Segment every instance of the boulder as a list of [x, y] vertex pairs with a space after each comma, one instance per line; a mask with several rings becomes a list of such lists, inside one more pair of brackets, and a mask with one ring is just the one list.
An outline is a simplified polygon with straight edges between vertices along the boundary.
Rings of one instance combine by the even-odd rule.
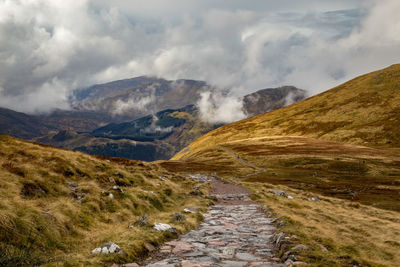
[[153, 229], [157, 230], [158, 231], [165, 232], [169, 232], [173, 234], [178, 234], [178, 230], [174, 227], [170, 226], [169, 224], [159, 223], [155, 223]]
[[124, 251], [116, 244], [112, 242], [110, 242], [92, 250], [91, 253], [94, 254], [115, 254], [117, 253], [123, 255], [124, 253]]
[[193, 213], [195, 212], [187, 208], [186, 208], [182, 211], [185, 213]]

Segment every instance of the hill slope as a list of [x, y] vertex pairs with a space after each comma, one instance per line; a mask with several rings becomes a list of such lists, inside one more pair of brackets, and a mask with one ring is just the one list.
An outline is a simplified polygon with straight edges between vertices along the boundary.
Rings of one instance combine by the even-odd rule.
[[45, 123], [35, 116], [29, 115], [11, 110], [10, 109], [0, 108], [0, 134], [4, 134], [26, 139], [30, 139], [36, 137], [46, 134], [52, 130], [56, 129], [50, 126]]
[[[325, 92], [284, 108], [260, 115], [224, 126], [200, 138], [190, 145], [187, 151], [193, 151], [206, 145], [249, 138], [254, 138], [266, 136], [300, 136], [318, 138], [371, 146], [400, 147], [400, 102], [400, 65], [394, 65], [385, 69], [373, 72], [356, 78]], [[184, 154], [188, 156], [188, 153], [179, 153], [176, 159]]]
[[[169, 170], [217, 172], [220, 176], [250, 188], [256, 201], [264, 203], [279, 215], [284, 225], [281, 230], [311, 249], [299, 253], [296, 257], [314, 266], [396, 266], [400, 264], [400, 258], [398, 254], [400, 235], [400, 157], [398, 152], [400, 147], [400, 65], [394, 65], [388, 68], [361, 76], [319, 95], [284, 108], [220, 127], [198, 139], [172, 158], [176, 160], [162, 163]], [[286, 196], [279, 195], [283, 189]]]
[[[119, 159], [94, 157], [81, 153], [64, 150], [28, 142], [6, 136], [0, 134], [0, 266], [37, 266], [52, 262], [52, 266], [101, 266], [108, 262], [127, 262], [140, 259], [148, 253], [149, 244], [157, 245], [173, 236], [155, 231], [151, 226], [141, 227], [133, 224], [141, 215], [148, 214], [150, 223], [163, 222], [173, 224], [181, 231], [186, 231], [198, 224], [199, 214], [187, 215], [187, 222], [169, 222], [172, 215], [191, 205], [204, 207], [208, 202], [199, 197], [190, 195], [194, 182], [170, 173], [158, 165]], [[125, 251], [126, 255], [114, 255], [98, 256], [89, 254], [92, 249], [110, 241], [115, 242]]]

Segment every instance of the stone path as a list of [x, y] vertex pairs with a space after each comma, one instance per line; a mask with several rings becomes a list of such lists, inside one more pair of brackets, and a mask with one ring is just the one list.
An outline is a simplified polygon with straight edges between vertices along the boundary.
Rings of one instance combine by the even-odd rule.
[[273, 253], [272, 236], [276, 229], [272, 222], [274, 220], [269, 218], [261, 211], [261, 207], [257, 204], [249, 199], [249, 191], [242, 187], [214, 180], [210, 183], [214, 186], [210, 194], [218, 198], [218, 203], [210, 208], [208, 212], [204, 215], [204, 220], [198, 229], [181, 236], [176, 240], [165, 243], [160, 249], [160, 251], [149, 260], [144, 263], [147, 267], [201, 267], [205, 266], [216, 267], [233, 267], [256, 266], [260, 267], [267, 266], [286, 266], [274, 262]]
[[255, 169], [256, 170], [257, 170], [256, 172], [242, 176], [242, 177], [246, 177], [255, 175], [266, 172], [268, 171], [264, 168], [259, 167], [251, 163], [246, 161], [243, 159], [238, 155], [231, 150], [230, 150], [227, 148], [220, 145], [217, 145], [215, 146], [223, 150], [234, 157], [242, 164]]

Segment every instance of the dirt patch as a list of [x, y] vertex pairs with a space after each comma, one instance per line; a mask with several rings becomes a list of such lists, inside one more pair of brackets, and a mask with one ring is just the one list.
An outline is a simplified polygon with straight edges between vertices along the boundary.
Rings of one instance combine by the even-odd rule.
[[236, 185], [230, 183], [226, 183], [219, 181], [213, 181], [212, 183], [211, 181], [212, 187], [212, 188], [210, 192], [211, 195], [216, 194], [220, 195], [225, 194], [251, 194], [251, 192], [249, 189]]

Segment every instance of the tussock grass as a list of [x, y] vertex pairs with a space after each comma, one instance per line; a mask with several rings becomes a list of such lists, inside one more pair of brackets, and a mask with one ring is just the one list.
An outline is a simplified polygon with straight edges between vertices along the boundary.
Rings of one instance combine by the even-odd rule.
[[[145, 245], [146, 241], [156, 246], [172, 236], [154, 231], [150, 226], [145, 227], [131, 226], [141, 215], [148, 214], [151, 223], [164, 222], [176, 226], [182, 233], [198, 225], [200, 217], [196, 214], [187, 215], [187, 222], [171, 223], [170, 218], [174, 212], [181, 212], [186, 206], [197, 206], [203, 209], [210, 203], [206, 200], [189, 194], [195, 184], [191, 181], [171, 173], [159, 165], [134, 161], [93, 156], [31, 143], [5, 136], [0, 135], [0, 260], [1, 266], [34, 265], [45, 264], [49, 266], [102, 266], [108, 262], [130, 262], [140, 260], [149, 252]], [[109, 241], [115, 242], [126, 252], [126, 256], [106, 255], [91, 255], [89, 251]], [[120, 186], [123, 192], [111, 188], [116, 185]], [[162, 181], [161, 176], [169, 180]], [[108, 195], [113, 193], [113, 199]]]
[[[396, 266], [400, 264], [400, 257], [398, 253], [400, 245], [400, 218], [398, 212], [379, 209], [366, 205], [356, 204], [352, 201], [323, 196], [281, 185], [274, 185], [263, 183], [247, 183], [243, 184], [253, 191], [257, 201], [267, 205], [285, 224], [280, 230], [291, 235], [296, 235], [299, 243], [306, 245], [311, 249], [300, 253], [299, 259], [307, 262], [314, 266]], [[267, 193], [271, 189], [279, 189], [285, 191], [295, 198], [292, 200]], [[312, 196], [320, 198], [321, 202], [314, 202], [306, 199]]]

